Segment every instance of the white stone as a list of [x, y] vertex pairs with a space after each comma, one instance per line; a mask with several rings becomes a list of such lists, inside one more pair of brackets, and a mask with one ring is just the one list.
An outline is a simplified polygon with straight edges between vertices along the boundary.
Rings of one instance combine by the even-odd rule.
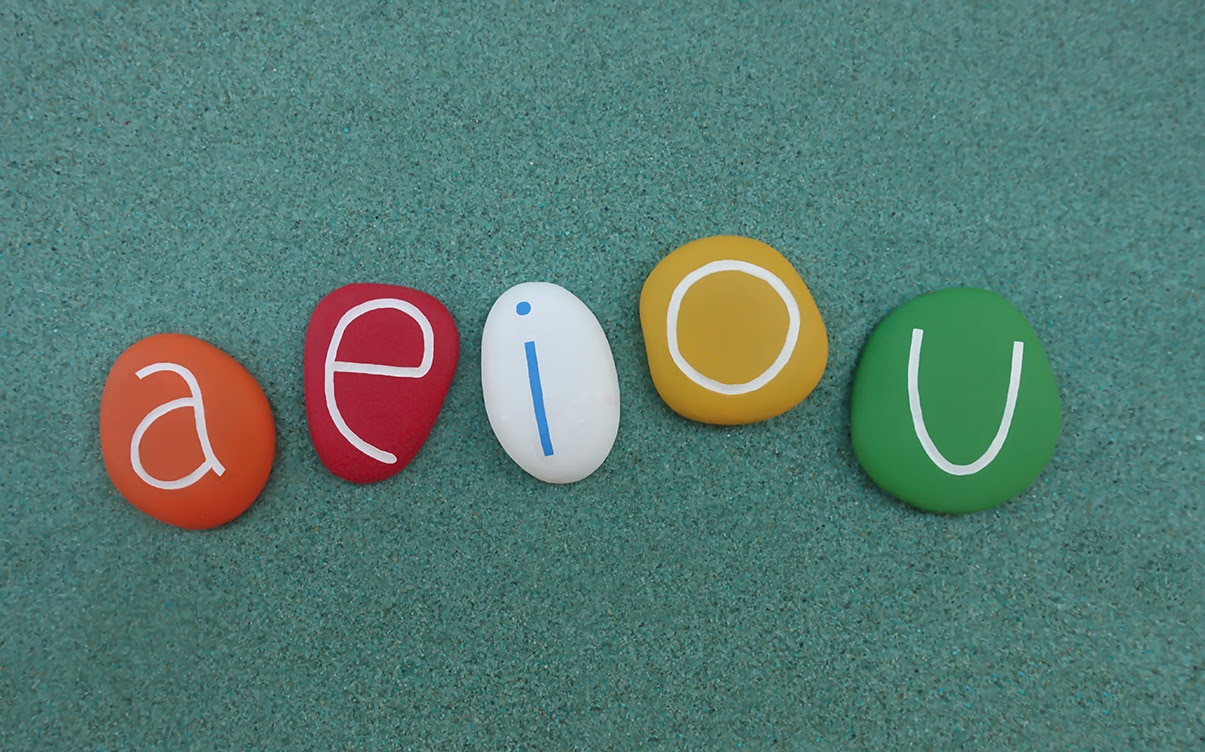
[[596, 317], [584, 303], [566, 289], [550, 283], [530, 282], [513, 287], [496, 300], [487, 318], [482, 337], [482, 385], [486, 412], [497, 439], [512, 460], [533, 476], [548, 483], [572, 483], [589, 476], [604, 462], [614, 444], [620, 419], [620, 395], [616, 369], [608, 340]]

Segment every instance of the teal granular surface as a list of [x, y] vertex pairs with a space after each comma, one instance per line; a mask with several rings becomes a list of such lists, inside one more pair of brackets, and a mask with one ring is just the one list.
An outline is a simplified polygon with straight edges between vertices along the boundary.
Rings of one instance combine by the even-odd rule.
[[[0, 3], [0, 748], [17, 750], [434, 749], [1181, 749], [1205, 744], [1205, 343], [1205, 17], [1195, 2], [833, 3], [268, 3]], [[1034, 326], [1055, 371], [1065, 416], [1053, 462], [1022, 496], [992, 511], [953, 518], [920, 513], [878, 491], [850, 448], [848, 405], [853, 370], [870, 330], [894, 307], [924, 292], [962, 284], [989, 289], [1011, 300]], [[819, 388], [798, 408], [763, 424], [723, 429], [686, 422], [663, 405], [649, 378], [636, 306], [643, 278], [672, 248], [713, 233], [754, 236], [787, 255], [809, 285], [828, 326], [832, 356]], [[136, 511], [113, 490], [101, 460], [97, 410], [108, 367], [132, 342], [164, 330], [200, 336], [240, 360], [265, 388], [279, 429], [276, 466], [261, 499], [232, 524], [203, 534], [173, 529]], [[411, 467], [379, 485], [352, 486], [324, 471], [308, 439], [300, 363], [307, 316], [326, 292], [351, 281], [416, 286], [444, 300], [462, 330], [462, 359], [440, 421]], [[482, 324], [493, 300], [512, 284], [535, 279], [564, 285], [593, 309], [611, 339], [624, 399], [618, 442], [598, 473], [571, 487], [544, 486], [513, 465], [490, 433], [478, 373]]]

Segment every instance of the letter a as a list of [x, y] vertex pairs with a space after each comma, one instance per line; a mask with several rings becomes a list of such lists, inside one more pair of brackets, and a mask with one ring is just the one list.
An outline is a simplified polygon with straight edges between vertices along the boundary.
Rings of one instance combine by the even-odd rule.
[[[175, 363], [159, 362], [144, 367], [135, 373], [139, 379], [158, 372], [169, 371], [180, 376], [189, 388], [190, 396], [169, 401], [156, 408], [146, 415], [137, 427], [132, 437], [130, 447], [130, 461], [137, 476], [151, 486], [164, 490], [176, 490], [188, 488], [211, 470], [220, 477], [226, 470], [214, 454], [206, 429], [204, 407], [198, 382], [190, 370]], [[166, 481], [152, 476], [143, 466], [140, 455], [140, 444], [145, 433], [160, 417], [181, 408], [192, 408], [198, 437], [205, 459], [193, 472], [176, 480]]]

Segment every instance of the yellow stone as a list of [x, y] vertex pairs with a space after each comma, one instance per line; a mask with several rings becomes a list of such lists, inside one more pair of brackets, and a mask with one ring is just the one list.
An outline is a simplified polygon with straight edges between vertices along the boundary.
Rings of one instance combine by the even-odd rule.
[[751, 423], [777, 416], [801, 402], [817, 386], [827, 363], [828, 341], [822, 318], [806, 284], [786, 258], [766, 243], [744, 237], [718, 236], [692, 241], [669, 254], [648, 275], [641, 294], [640, 314], [651, 375], [657, 391], [672, 410], [687, 418], [706, 423], [728, 425]]

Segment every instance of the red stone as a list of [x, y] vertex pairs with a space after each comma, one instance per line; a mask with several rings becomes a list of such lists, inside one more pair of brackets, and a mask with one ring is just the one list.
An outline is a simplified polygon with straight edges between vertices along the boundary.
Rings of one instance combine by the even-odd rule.
[[451, 382], [459, 355], [459, 338], [455, 322], [445, 306], [433, 296], [411, 288], [381, 284], [349, 284], [330, 293], [315, 308], [307, 328], [304, 357], [305, 398], [311, 438], [321, 462], [334, 474], [353, 483], [379, 482], [401, 471], [421, 449], [437, 419]]

